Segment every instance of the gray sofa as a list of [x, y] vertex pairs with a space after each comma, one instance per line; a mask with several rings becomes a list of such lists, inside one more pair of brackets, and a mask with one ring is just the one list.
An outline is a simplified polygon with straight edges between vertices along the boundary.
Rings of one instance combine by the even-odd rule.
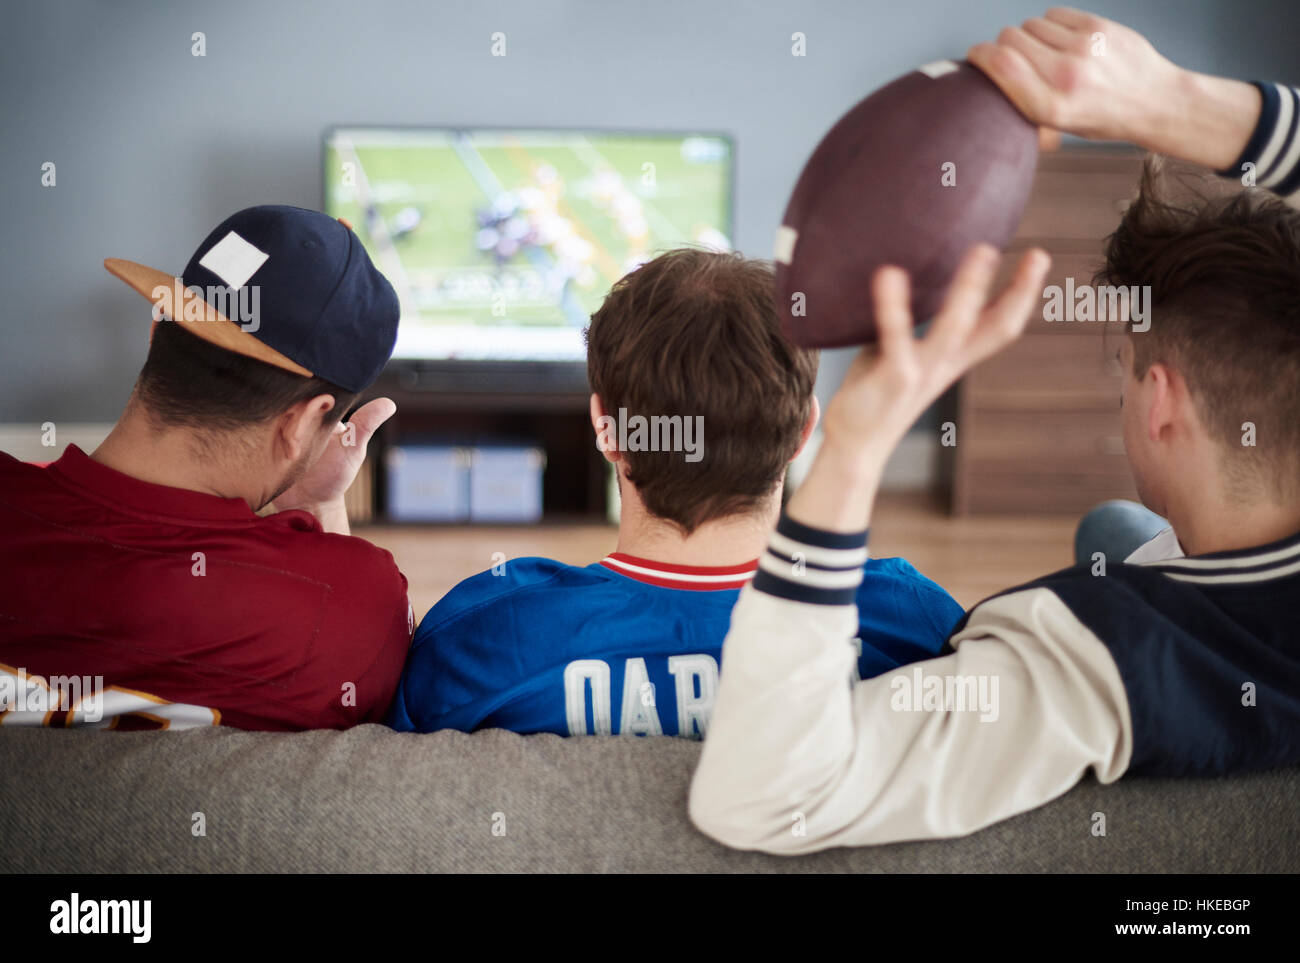
[[[680, 739], [522, 737], [502, 731], [410, 735], [368, 724], [351, 730], [274, 734], [220, 728], [171, 733], [134, 733], [9, 729], [0, 734], [0, 869], [12, 872], [345, 872], [436, 871], [549, 872], [1162, 872], [1259, 872], [1300, 870], [1300, 770], [1289, 769], [1215, 781], [1125, 780], [1107, 788], [1089, 780], [1049, 805], [961, 839], [836, 850], [794, 858], [730, 851], [699, 834], [686, 819], [686, 789], [700, 746]], [[1094, 812], [1106, 813], [1107, 836], [1092, 836]], [[205, 835], [194, 834], [200, 812]]]

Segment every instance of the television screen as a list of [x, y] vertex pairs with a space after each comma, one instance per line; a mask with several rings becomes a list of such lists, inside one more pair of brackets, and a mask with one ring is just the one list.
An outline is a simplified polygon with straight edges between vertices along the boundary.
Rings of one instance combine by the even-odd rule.
[[326, 212], [349, 222], [398, 293], [403, 311], [394, 358], [438, 360], [578, 361], [586, 357], [582, 331], [615, 280], [661, 251], [686, 244], [730, 251], [732, 144], [720, 135], [519, 130], [334, 128], [326, 136], [324, 154]]

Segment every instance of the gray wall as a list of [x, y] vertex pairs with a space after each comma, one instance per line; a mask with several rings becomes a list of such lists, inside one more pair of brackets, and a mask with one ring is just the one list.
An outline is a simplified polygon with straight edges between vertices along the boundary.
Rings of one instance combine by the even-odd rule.
[[[144, 354], [149, 306], [102, 270], [104, 256], [121, 256], [177, 271], [210, 228], [235, 208], [267, 202], [320, 206], [319, 139], [323, 127], [339, 122], [728, 129], [738, 138], [737, 241], [742, 251], [765, 257], [800, 165], [824, 130], [864, 93], [922, 62], [962, 54], [969, 45], [1046, 8], [1049, 0], [911, 0], [907, 2], [679, 0], [527, 0], [504, 2], [414, 2], [410, 0], [184, 3], [54, 1], [5, 3], [0, 39], [2, 241], [0, 277], [0, 421], [98, 421], [116, 418]], [[1095, 9], [1147, 32], [1172, 59], [1200, 70], [1296, 81], [1300, 6], [1292, 0], [1241, 2], [1230, 0], [1093, 0]], [[843, 353], [824, 362], [823, 391], [842, 371]], [[507, 33], [508, 57], [489, 56], [489, 34]], [[57, 187], [40, 187], [40, 168], [47, 159], [57, 164]], [[793, 30], [809, 38], [806, 58], [789, 55]], [[191, 57], [190, 35], [206, 32], [207, 58]]]

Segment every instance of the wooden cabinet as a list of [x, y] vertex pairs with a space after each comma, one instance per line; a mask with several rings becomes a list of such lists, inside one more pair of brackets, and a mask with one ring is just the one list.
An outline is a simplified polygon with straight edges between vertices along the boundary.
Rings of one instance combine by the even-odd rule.
[[[1031, 512], [1082, 513], [1104, 499], [1135, 496], [1122, 442], [1119, 404], [1122, 372], [1115, 357], [1124, 336], [1122, 325], [1112, 322], [1046, 321], [1039, 309], [1019, 342], [969, 373], [959, 386], [953, 503], [954, 513]], [[1043, 154], [1026, 213], [1006, 256], [1003, 271], [1009, 273], [1023, 251], [1032, 245], [1046, 249], [1054, 260], [1046, 285], [1088, 285], [1100, 263], [1104, 239], [1116, 226], [1124, 208], [1136, 189], [1141, 157], [1134, 152], [1076, 149]]]

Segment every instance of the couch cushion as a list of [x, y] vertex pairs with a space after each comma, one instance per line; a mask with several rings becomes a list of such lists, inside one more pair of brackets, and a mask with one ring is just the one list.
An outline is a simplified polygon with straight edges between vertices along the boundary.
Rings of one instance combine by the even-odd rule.
[[[686, 792], [700, 744], [676, 739], [522, 737], [508, 732], [404, 734], [370, 724], [345, 731], [250, 733], [222, 727], [166, 734], [10, 729], [0, 734], [0, 868], [10, 872], [160, 872], [627, 871], [650, 872], [807, 871], [896, 872], [1295, 871], [1300, 868], [1300, 769], [1212, 781], [1126, 780], [1106, 788], [1089, 779], [1051, 804], [962, 839], [836, 850], [795, 858], [730, 851], [696, 832], [686, 817]], [[1105, 812], [1107, 836], [1092, 836], [1093, 812]], [[203, 812], [207, 836], [192, 835], [192, 815]]]

